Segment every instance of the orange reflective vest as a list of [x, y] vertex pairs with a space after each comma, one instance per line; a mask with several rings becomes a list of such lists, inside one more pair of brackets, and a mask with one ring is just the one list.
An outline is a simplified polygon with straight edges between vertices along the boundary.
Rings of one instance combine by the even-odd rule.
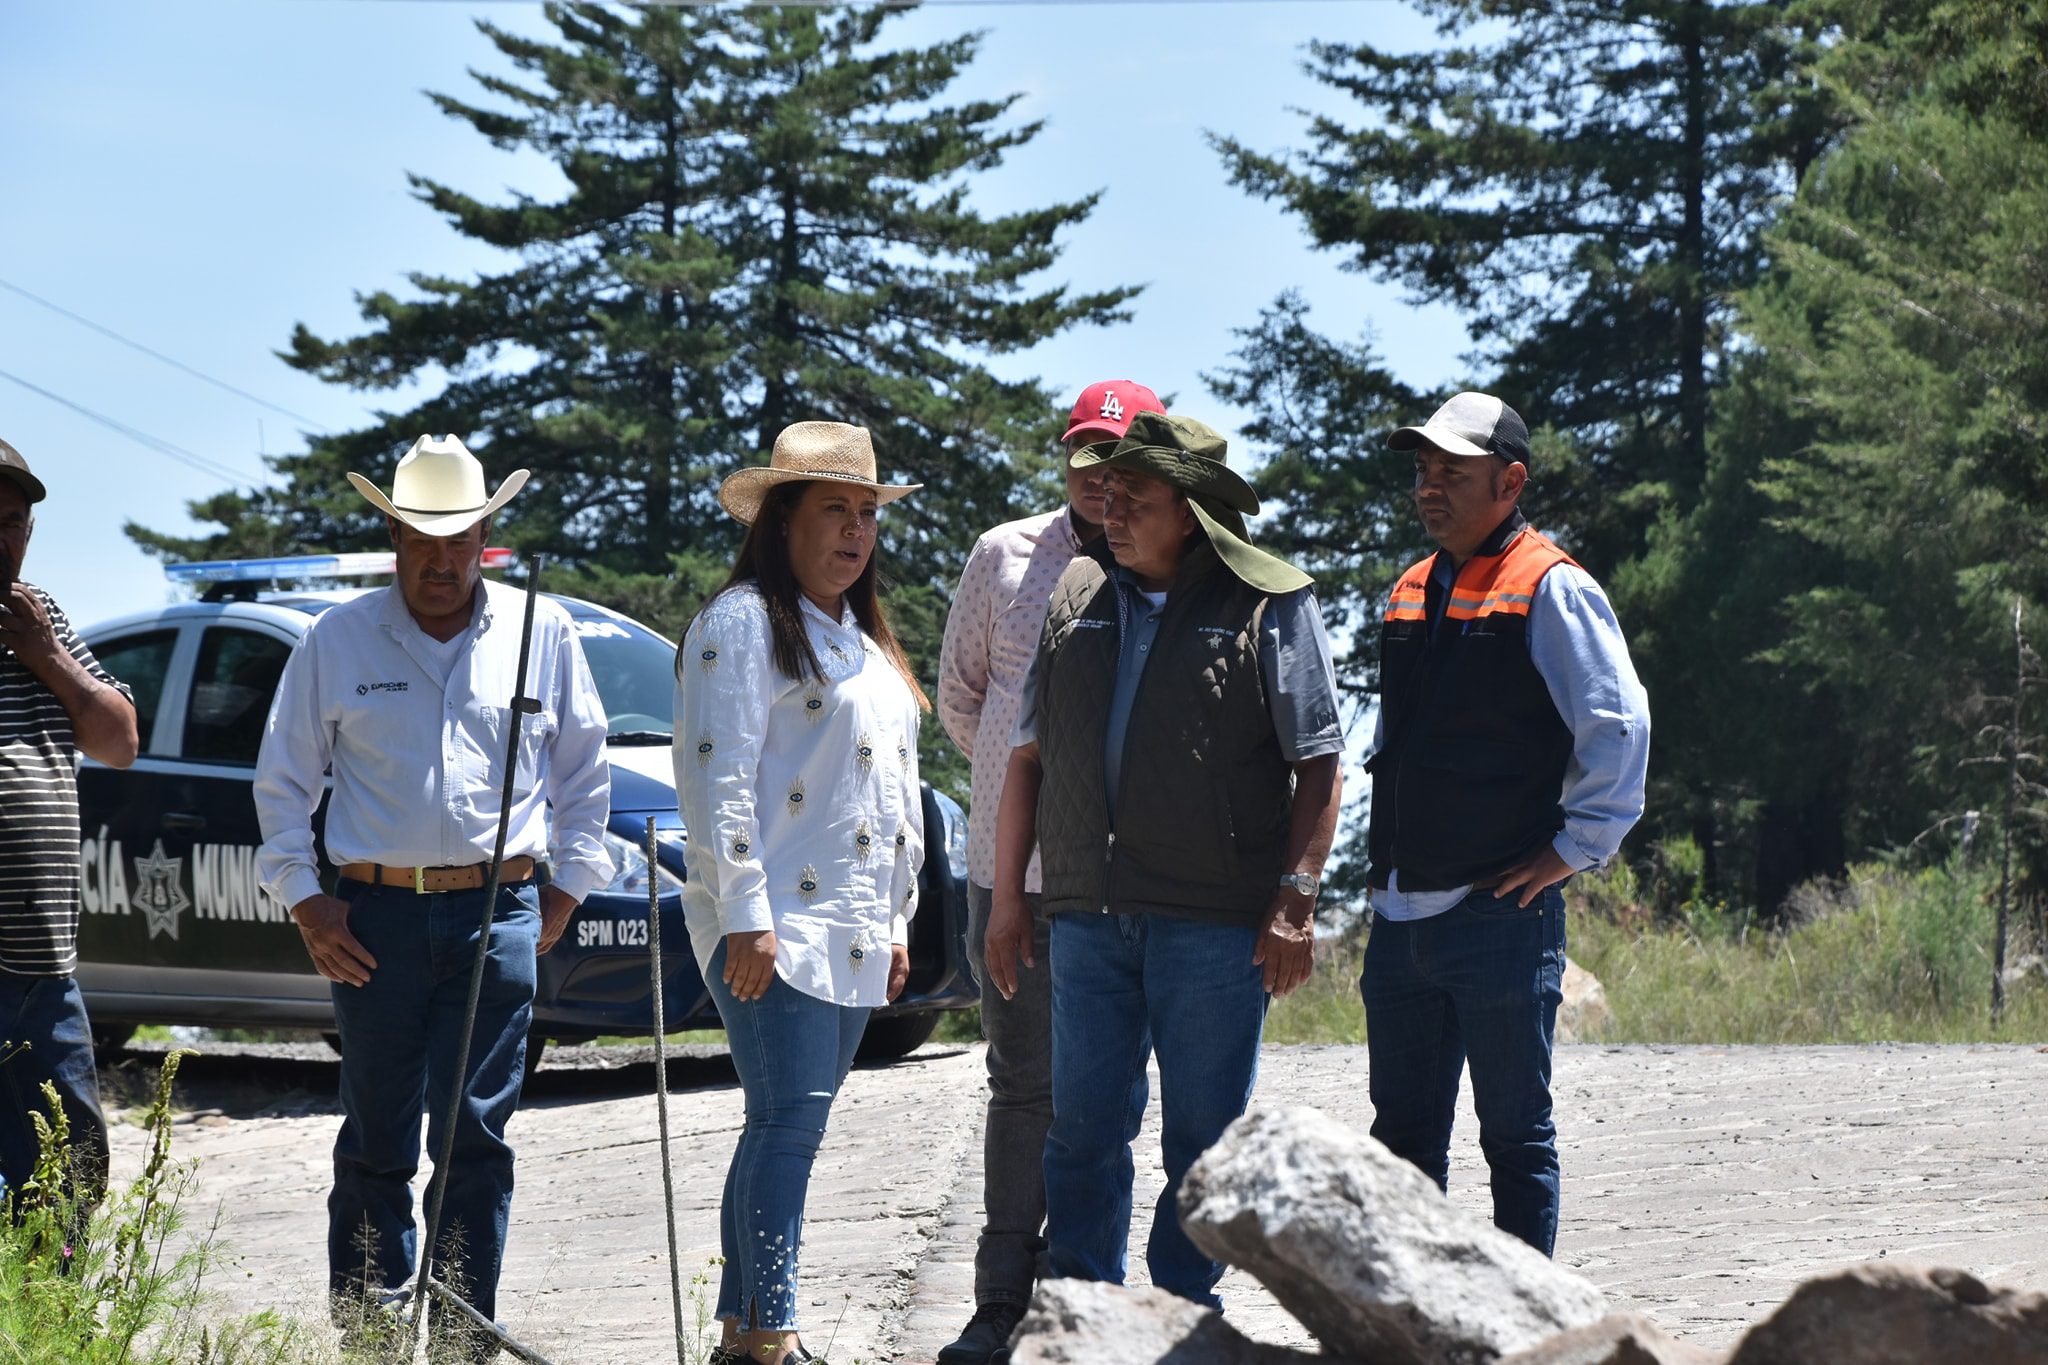
[[1538, 584], [1554, 566], [1575, 562], [1552, 542], [1530, 529], [1517, 510], [1458, 571], [1432, 627], [1430, 580], [1438, 555], [1410, 565], [1397, 582], [1383, 618], [1381, 641], [1382, 744], [1367, 765], [1374, 781], [1369, 830], [1371, 885], [1384, 888], [1396, 868], [1404, 891], [1446, 890], [1490, 880], [1553, 839], [1563, 825], [1561, 797], [1573, 739], [1529, 653], [1528, 623]]

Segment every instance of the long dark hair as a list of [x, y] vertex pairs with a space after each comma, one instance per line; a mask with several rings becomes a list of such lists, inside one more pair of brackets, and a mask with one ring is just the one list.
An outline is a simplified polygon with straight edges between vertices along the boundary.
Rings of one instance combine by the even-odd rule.
[[[706, 601], [698, 616], [727, 591], [751, 583], [757, 586], [765, 605], [772, 633], [772, 652], [778, 672], [797, 682], [809, 677], [822, 683], [824, 675], [802, 620], [802, 592], [790, 564], [786, 530], [787, 519], [807, 490], [820, 480], [793, 480], [772, 486], [765, 494], [726, 580]], [[924, 711], [932, 707], [890, 625], [882, 601], [879, 568], [879, 541], [859, 576], [844, 594], [861, 628], [875, 641], [890, 664], [897, 670]], [[684, 674], [680, 654], [676, 665], [679, 678]]]

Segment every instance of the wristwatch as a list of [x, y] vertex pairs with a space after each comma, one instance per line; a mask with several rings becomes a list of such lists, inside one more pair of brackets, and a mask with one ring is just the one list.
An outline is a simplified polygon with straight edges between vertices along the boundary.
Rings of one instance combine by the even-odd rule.
[[1315, 897], [1319, 884], [1318, 878], [1304, 873], [1289, 873], [1280, 876], [1278, 884], [1311, 899]]

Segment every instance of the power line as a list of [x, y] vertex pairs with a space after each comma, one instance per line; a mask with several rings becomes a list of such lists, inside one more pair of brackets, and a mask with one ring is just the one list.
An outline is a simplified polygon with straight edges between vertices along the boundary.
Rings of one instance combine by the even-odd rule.
[[0, 289], [4, 289], [204, 382], [312, 427], [323, 425], [317, 421], [208, 374], [51, 301], [41, 297], [5, 279], [0, 279]]
[[1, 369], [0, 377], [60, 405], [149, 449], [186, 465], [201, 473], [233, 483], [251, 482], [250, 475], [129, 425]]

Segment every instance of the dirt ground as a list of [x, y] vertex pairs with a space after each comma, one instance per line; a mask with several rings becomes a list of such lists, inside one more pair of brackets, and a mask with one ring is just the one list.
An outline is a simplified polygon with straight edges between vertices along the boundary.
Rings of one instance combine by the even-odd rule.
[[[1812, 1273], [1868, 1258], [1965, 1267], [1990, 1282], [2048, 1291], [2048, 1047], [1677, 1048], [1562, 1047], [1555, 1085], [1565, 1186], [1559, 1259], [1591, 1277], [1618, 1307], [1637, 1309], [1700, 1345], [1726, 1343]], [[905, 1062], [856, 1070], [839, 1099], [811, 1189], [803, 1268], [806, 1342], [838, 1364], [929, 1361], [971, 1312], [972, 1254], [980, 1213], [981, 1049], [929, 1046]], [[500, 1312], [519, 1335], [557, 1361], [649, 1364], [674, 1359], [653, 1068], [645, 1053], [570, 1049], [549, 1057], [512, 1128], [520, 1169]], [[324, 1203], [335, 1127], [334, 1064], [297, 1049], [261, 1049], [201, 1058], [188, 1066], [175, 1153], [201, 1161], [194, 1223], [218, 1210], [239, 1268], [221, 1281], [232, 1308], [275, 1307], [317, 1318], [324, 1288]], [[670, 1063], [672, 1163], [686, 1318], [708, 1311], [715, 1292], [718, 1195], [742, 1110], [730, 1065], [711, 1048]], [[1256, 1102], [1313, 1105], [1363, 1129], [1370, 1121], [1362, 1047], [1269, 1047]], [[1311, 1340], [1254, 1282], [1235, 1272], [1222, 1287], [1230, 1319], [1255, 1338], [1308, 1346]], [[1486, 1209], [1485, 1174], [1467, 1107], [1454, 1147], [1453, 1198]], [[1156, 1112], [1139, 1143], [1138, 1282], [1149, 1206], [1159, 1187]], [[117, 1174], [141, 1163], [140, 1131], [116, 1130]], [[130, 1089], [152, 1058], [132, 1053], [121, 1066]]]

